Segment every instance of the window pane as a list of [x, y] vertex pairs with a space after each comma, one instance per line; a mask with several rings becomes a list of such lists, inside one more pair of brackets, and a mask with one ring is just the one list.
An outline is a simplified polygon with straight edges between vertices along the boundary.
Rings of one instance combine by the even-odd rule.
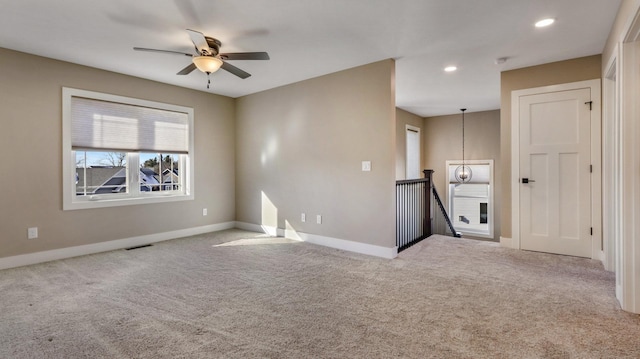
[[141, 168], [140, 179], [141, 191], [145, 192], [164, 191], [182, 191], [182, 180], [179, 166], [180, 162], [180, 155], [175, 153], [140, 153], [140, 158]]
[[76, 166], [75, 187], [77, 196], [84, 196], [100, 194], [127, 193], [127, 153], [120, 152], [87, 151], [75, 150], [76, 156], [75, 160]]

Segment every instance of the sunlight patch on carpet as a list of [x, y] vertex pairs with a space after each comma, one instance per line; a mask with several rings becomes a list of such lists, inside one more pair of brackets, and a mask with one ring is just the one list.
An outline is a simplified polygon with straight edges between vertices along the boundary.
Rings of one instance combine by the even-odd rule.
[[280, 237], [271, 237], [267, 238], [255, 238], [241, 239], [237, 240], [216, 245], [212, 246], [215, 247], [239, 246], [260, 245], [285, 244], [297, 243], [297, 241], [292, 240]]

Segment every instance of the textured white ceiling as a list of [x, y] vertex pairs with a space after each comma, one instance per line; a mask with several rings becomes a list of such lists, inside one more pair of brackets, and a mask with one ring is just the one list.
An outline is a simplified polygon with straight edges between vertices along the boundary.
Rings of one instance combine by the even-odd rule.
[[[396, 58], [396, 105], [421, 117], [457, 113], [462, 106], [473, 112], [499, 108], [499, 83], [500, 71], [601, 53], [621, 0], [276, 0], [63, 0], [0, 0], [0, 47], [11, 49], [222, 95], [237, 97], [388, 58]], [[175, 75], [191, 61], [185, 56], [132, 51], [133, 46], [191, 52], [193, 47], [186, 31], [187, 27], [223, 41], [221, 52], [268, 51], [271, 61], [234, 61], [230, 63], [253, 74], [245, 81], [223, 71], [212, 74], [212, 89], [206, 90], [206, 75], [197, 71], [185, 76]], [[535, 29], [534, 22], [546, 16], [558, 19], [551, 28]], [[452, 63], [459, 68], [456, 73], [443, 73], [443, 67]], [[494, 59], [507, 56], [508, 61], [500, 65], [494, 64]]]

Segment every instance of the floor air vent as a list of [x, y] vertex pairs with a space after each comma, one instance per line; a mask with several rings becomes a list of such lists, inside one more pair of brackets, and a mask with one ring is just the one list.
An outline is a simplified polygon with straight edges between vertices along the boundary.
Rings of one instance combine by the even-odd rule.
[[152, 246], [152, 244], [145, 244], [147, 245], [133, 246], [135, 247], [125, 248], [126, 251], [131, 250], [143, 248]]

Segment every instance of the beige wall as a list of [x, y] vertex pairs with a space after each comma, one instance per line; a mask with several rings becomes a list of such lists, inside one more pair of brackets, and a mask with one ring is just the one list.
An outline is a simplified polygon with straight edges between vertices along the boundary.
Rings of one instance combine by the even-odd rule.
[[[406, 125], [409, 125], [420, 128], [421, 135], [421, 139], [424, 139], [424, 119], [416, 115], [401, 109], [397, 108], [396, 113], [396, 180], [401, 180], [406, 179]], [[420, 157], [421, 165], [421, 169], [425, 169], [424, 164], [424, 141], [421, 141]]]
[[[0, 152], [3, 156], [0, 182], [0, 257], [4, 257], [189, 228], [234, 220], [234, 127], [235, 105], [232, 99], [91, 68], [11, 51], [0, 48]], [[179, 202], [72, 211], [62, 211], [62, 145], [61, 94], [63, 86], [126, 96], [192, 107], [195, 113], [195, 200]], [[39, 239], [27, 240], [27, 227], [39, 227]], [[202, 207], [208, 207], [208, 216], [202, 217]]]
[[511, 92], [517, 90], [601, 78], [601, 55], [594, 55], [586, 57], [502, 72], [501, 77], [501, 95], [500, 128], [501, 134], [500, 139], [502, 178], [502, 186], [501, 190], [502, 196], [501, 223], [501, 235], [506, 238], [511, 238], [512, 234], [511, 199], [511, 104]]
[[[502, 196], [501, 191], [501, 176], [502, 168], [500, 154], [500, 110], [465, 113], [465, 160], [486, 160], [490, 159], [494, 161], [494, 240], [499, 240], [500, 233]], [[434, 170], [433, 182], [441, 196], [445, 196], [447, 183], [446, 168], [446, 160], [462, 160], [462, 131], [461, 114], [425, 118], [424, 126], [425, 168]]]
[[[305, 233], [371, 244], [390, 248], [395, 246], [395, 216], [394, 201], [396, 132], [395, 117], [394, 60], [386, 60], [367, 65], [277, 88], [238, 99], [237, 115], [236, 214], [238, 221], [270, 227], [286, 228]], [[372, 172], [361, 172], [361, 163], [364, 159], [372, 162]], [[319, 214], [323, 216], [323, 224], [316, 224], [315, 217]], [[300, 219], [302, 211], [306, 213], [307, 221], [303, 224]]]

